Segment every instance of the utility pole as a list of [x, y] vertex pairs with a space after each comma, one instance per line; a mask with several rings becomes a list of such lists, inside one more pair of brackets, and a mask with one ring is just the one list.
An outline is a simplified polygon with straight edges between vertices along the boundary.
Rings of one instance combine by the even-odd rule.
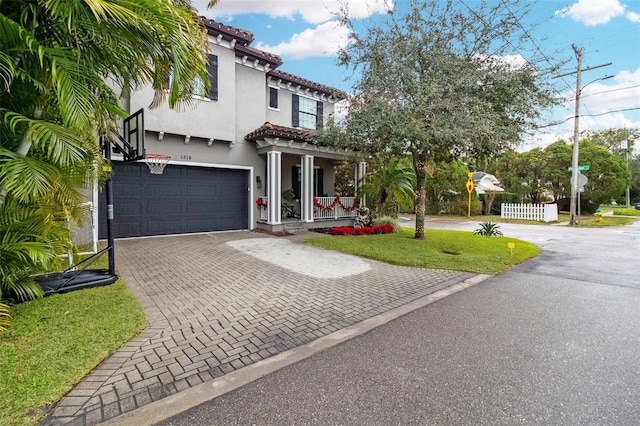
[[559, 75], [552, 78], [556, 78], [576, 74], [575, 110], [574, 121], [574, 133], [572, 155], [571, 187], [570, 210], [570, 224], [574, 225], [579, 222], [579, 218], [576, 213], [576, 209], [578, 196], [579, 152], [579, 127], [580, 105], [580, 98], [581, 90], [589, 84], [595, 81], [613, 77], [609, 76], [591, 81], [581, 88], [581, 73], [587, 71], [611, 65], [612, 63], [603, 64], [582, 69], [583, 48], [578, 48], [575, 44], [571, 44], [577, 60], [577, 66], [576, 71]]
[[[627, 169], [629, 170], [629, 161], [628, 157], [629, 151], [628, 141], [625, 139], [620, 142], [620, 147], [624, 150], [625, 164]], [[631, 187], [627, 186], [625, 193], [626, 208], [630, 208], [630, 188]]]
[[579, 218], [576, 214], [577, 198], [579, 189], [578, 188], [579, 144], [579, 116], [581, 84], [581, 65], [583, 48], [577, 48], [575, 44], [571, 44], [575, 53], [577, 61], [577, 68], [575, 102], [574, 129], [574, 136], [572, 154], [571, 196], [570, 201], [570, 224], [573, 225], [579, 222]]

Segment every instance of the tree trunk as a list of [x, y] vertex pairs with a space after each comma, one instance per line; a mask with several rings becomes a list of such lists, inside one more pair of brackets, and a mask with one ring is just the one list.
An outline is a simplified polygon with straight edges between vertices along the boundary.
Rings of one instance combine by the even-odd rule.
[[485, 192], [484, 197], [485, 195], [485, 215], [491, 215], [492, 204], [493, 204], [495, 198], [497, 193], [495, 192]]
[[424, 217], [425, 213], [426, 191], [425, 187], [426, 179], [426, 154], [422, 153], [414, 153], [413, 157], [414, 163], [414, 167], [416, 174], [416, 183], [415, 220], [416, 224], [415, 231], [415, 239], [424, 239]]

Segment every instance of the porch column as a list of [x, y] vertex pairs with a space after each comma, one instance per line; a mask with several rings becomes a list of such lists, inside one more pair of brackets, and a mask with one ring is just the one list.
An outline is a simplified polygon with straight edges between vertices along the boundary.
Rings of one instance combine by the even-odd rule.
[[306, 155], [301, 157], [301, 172], [302, 176], [301, 183], [301, 219], [306, 222], [314, 222], [314, 207], [313, 203], [314, 191], [314, 156], [310, 155]]
[[361, 207], [366, 207], [366, 198], [363, 194], [361, 195], [362, 191], [362, 187], [365, 183], [366, 171], [366, 162], [361, 162], [356, 165], [355, 178], [356, 197], [361, 196], [360, 201], [361, 199]]
[[267, 188], [268, 204], [267, 208], [268, 214], [267, 223], [272, 225], [281, 223], [281, 152], [276, 152], [272, 151], [267, 153], [267, 173], [268, 177], [267, 182]]

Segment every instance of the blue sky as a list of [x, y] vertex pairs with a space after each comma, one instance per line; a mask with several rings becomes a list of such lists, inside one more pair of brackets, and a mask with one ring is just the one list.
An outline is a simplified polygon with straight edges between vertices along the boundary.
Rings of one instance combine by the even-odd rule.
[[[538, 47], [551, 62], [561, 58], [568, 61], [562, 72], [575, 71], [576, 61], [571, 45], [575, 45], [583, 49], [583, 68], [613, 62], [610, 66], [586, 72], [582, 75], [583, 88], [580, 110], [582, 116], [580, 120], [580, 130], [612, 128], [640, 128], [640, 0], [533, 0], [533, 11], [522, 25], [536, 24], [536, 30], [531, 34], [533, 41], [519, 52], [530, 61]], [[378, 20], [389, 6], [399, 11], [407, 8], [407, 2], [403, 0], [239, 0], [219, 0], [218, 5], [211, 9], [206, 8], [207, 0], [192, 0], [199, 13], [222, 23], [250, 31], [254, 34], [255, 40], [252, 46], [281, 56], [285, 63], [278, 69], [349, 92], [353, 80], [350, 73], [336, 64], [335, 50], [348, 42], [348, 32], [337, 25], [334, 15], [342, 3], [346, 3], [352, 18], [356, 24]], [[540, 125], [566, 120], [563, 124], [543, 128], [526, 138], [519, 149], [526, 150], [533, 146], [545, 146], [561, 138], [567, 139], [573, 132], [575, 88], [575, 75], [553, 80], [559, 97], [567, 100], [563, 105], [546, 114]], [[611, 74], [614, 78], [584, 84]], [[471, 8], [477, 0], [465, 0]], [[640, 153], [640, 141], [635, 150]], [[543, 62], [539, 69], [547, 68]]]

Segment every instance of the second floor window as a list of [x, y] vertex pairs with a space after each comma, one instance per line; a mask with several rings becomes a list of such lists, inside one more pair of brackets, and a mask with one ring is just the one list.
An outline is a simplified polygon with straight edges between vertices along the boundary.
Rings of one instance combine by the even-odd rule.
[[207, 68], [209, 74], [210, 86], [209, 92], [206, 97], [213, 100], [218, 100], [218, 59], [216, 55], [212, 55], [208, 55], [209, 62]]
[[292, 97], [292, 126], [316, 130], [322, 129], [323, 119], [323, 103], [312, 99], [293, 94]]
[[278, 109], [278, 94], [279, 90], [278, 89], [273, 87], [269, 87], [269, 108], [274, 109]]
[[[207, 71], [208, 71], [210, 83], [210, 88], [208, 92], [205, 97], [212, 100], [218, 100], [218, 59], [216, 55], [211, 55], [211, 53], [208, 57]], [[201, 89], [204, 87], [202, 82], [199, 78], [194, 85], [193, 96], [201, 96]], [[170, 85], [172, 81], [172, 77], [170, 75], [168, 85]]]

